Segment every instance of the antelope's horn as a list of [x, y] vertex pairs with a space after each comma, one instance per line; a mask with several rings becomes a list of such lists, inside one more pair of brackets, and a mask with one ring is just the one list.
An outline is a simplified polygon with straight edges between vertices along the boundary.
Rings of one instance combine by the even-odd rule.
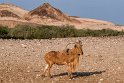
[[72, 42], [67, 44], [65, 49], [66, 49], [68, 45], [72, 44], [76, 44]]
[[79, 40], [75, 41], [80, 43], [82, 41]]

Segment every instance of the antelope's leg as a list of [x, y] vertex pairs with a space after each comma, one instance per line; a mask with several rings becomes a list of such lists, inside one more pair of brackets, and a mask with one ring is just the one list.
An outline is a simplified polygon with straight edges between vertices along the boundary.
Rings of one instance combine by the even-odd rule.
[[48, 69], [48, 64], [47, 64], [42, 75], [44, 78], [45, 76], [45, 75]]
[[48, 67], [48, 76], [51, 77], [52, 77], [50, 73], [51, 68], [53, 64], [49, 64]]
[[71, 80], [72, 78], [72, 69], [71, 65], [69, 65], [67, 70], [68, 72], [68, 76]]

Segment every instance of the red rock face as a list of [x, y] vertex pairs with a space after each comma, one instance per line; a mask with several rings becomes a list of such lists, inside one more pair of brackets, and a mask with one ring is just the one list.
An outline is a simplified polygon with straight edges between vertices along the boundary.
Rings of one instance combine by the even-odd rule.
[[1, 10], [0, 13], [0, 17], [9, 17], [20, 18], [19, 16], [10, 11], [6, 10]]
[[78, 22], [80, 21], [77, 21], [75, 18], [75, 20], [70, 18], [70, 17], [66, 15], [61, 11], [59, 9], [52, 7], [49, 3], [45, 3], [41, 6], [40, 6], [33, 10], [28, 13], [28, 16], [31, 17], [35, 15], [40, 16], [38, 17], [45, 18], [43, 17], [47, 18], [45, 17], [53, 19], [64, 22], [64, 21], [69, 22], [73, 22], [73, 20]]

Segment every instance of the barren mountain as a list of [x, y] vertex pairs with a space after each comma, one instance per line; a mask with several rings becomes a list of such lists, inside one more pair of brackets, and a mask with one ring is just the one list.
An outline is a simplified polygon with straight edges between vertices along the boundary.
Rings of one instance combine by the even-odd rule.
[[44, 19], [48, 18], [54, 20], [65, 22], [75, 22], [80, 23], [78, 20], [70, 18], [70, 17], [66, 15], [61, 11], [60, 10], [53, 7], [48, 3], [45, 3], [41, 6], [40, 6], [33, 10], [28, 13], [28, 16], [32, 19], [34, 17], [38, 17]]
[[109, 28], [117, 30], [119, 30], [117, 29], [121, 30], [123, 29], [124, 31], [124, 29], [122, 26], [121, 29], [118, 25], [119, 28], [116, 28], [116, 27], [113, 23], [105, 21], [99, 20], [94, 19], [82, 18], [75, 16], [70, 16], [65, 14], [61, 11], [59, 9], [55, 8], [48, 3], [44, 3], [44, 4], [30, 11], [25, 10], [19, 7], [12, 4], [0, 4], [0, 25], [4, 25], [6, 26], [13, 27], [19, 24], [34, 24], [53, 25], [57, 26], [66, 25], [72, 25], [76, 27], [74, 28], [80, 29], [84, 28], [93, 29], [100, 29]]

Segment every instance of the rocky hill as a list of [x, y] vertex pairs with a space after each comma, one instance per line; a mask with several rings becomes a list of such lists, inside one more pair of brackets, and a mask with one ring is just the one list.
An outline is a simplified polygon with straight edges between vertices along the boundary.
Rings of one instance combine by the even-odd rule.
[[72, 25], [76, 27], [78, 29], [86, 28], [93, 29], [101, 29], [110, 27], [114, 27], [112, 29], [114, 28], [117, 29], [113, 23], [105, 21], [98, 20], [94, 19], [82, 18], [75, 16], [70, 16], [65, 14], [60, 10], [56, 8], [55, 8], [48, 3], [44, 3], [44, 4], [30, 11], [25, 10], [15, 5], [11, 4], [0, 4], [0, 25], [3, 25], [11, 27], [17, 26], [15, 25], [20, 24], [34, 24], [53, 25], [57, 26], [66, 25]]
[[41, 18], [41, 20], [46, 19], [50, 19], [58, 21], [67, 22], [75, 22], [79, 23], [81, 22], [75, 19], [73, 19], [66, 15], [61, 11], [60, 10], [55, 8], [48, 3], [44, 3], [44, 4], [31, 11], [28, 13], [29, 19], [33, 19], [33, 17]]

